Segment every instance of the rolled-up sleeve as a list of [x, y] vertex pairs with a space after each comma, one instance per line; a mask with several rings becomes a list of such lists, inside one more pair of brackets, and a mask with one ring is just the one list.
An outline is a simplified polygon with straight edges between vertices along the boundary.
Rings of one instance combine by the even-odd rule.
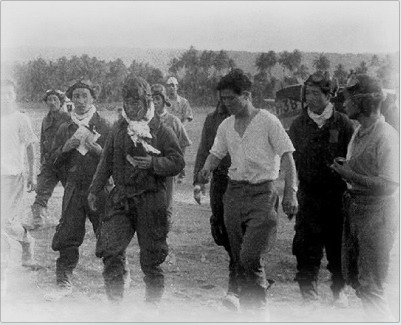
[[273, 148], [275, 153], [280, 157], [287, 152], [294, 152], [295, 149], [291, 140], [289, 136], [282, 125], [280, 121], [276, 116], [272, 115], [271, 118], [271, 122], [269, 126], [269, 136], [270, 142]]

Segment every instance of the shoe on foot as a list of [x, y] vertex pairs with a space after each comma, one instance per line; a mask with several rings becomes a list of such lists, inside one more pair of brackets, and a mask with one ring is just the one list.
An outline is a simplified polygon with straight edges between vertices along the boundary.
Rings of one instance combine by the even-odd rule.
[[341, 308], [346, 308], [349, 306], [348, 297], [344, 291], [345, 290], [341, 290], [341, 291], [337, 293], [333, 293], [333, 301], [332, 303], [334, 307]]
[[238, 311], [240, 307], [239, 300], [239, 298], [233, 293], [229, 292], [223, 299], [222, 302], [223, 306], [224, 306], [228, 309], [234, 311]]
[[22, 262], [22, 266], [28, 268], [29, 268], [33, 271], [37, 271], [43, 269], [44, 269], [44, 267], [38, 263], [35, 259], [29, 259], [31, 260], [26, 260]]
[[58, 301], [72, 293], [72, 287], [70, 286], [58, 286], [56, 290], [45, 295], [45, 300], [54, 302], [57, 301]]

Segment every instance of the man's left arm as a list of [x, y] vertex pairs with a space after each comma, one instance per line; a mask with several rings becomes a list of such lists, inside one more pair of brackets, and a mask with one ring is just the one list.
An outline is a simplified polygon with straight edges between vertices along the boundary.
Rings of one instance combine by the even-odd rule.
[[35, 191], [37, 186], [36, 165], [36, 148], [37, 142], [30, 142], [26, 148], [27, 152], [28, 168], [29, 170], [27, 183], [28, 191], [29, 192]]
[[283, 200], [282, 204], [284, 213], [287, 214], [288, 218], [291, 220], [298, 211], [298, 203], [296, 194], [297, 192], [297, 177], [295, 164], [292, 152], [285, 152], [281, 158], [281, 169], [285, 174], [285, 182]]
[[36, 190], [37, 182], [36, 173], [37, 175], [36, 162], [36, 147], [38, 143], [38, 139], [33, 131], [31, 121], [27, 116], [23, 114], [21, 120], [21, 125], [20, 134], [22, 142], [26, 145], [26, 149], [28, 164], [28, 176], [27, 185], [29, 193]]
[[185, 163], [182, 151], [179, 144], [178, 138], [170, 128], [164, 128], [164, 130], [158, 134], [158, 142], [162, 145], [158, 149], [162, 152], [162, 156], [155, 156], [151, 157], [151, 165], [150, 167], [156, 175], [165, 176], [175, 176], [185, 167]]
[[186, 101], [185, 99], [184, 104], [184, 121], [185, 121], [184, 125], [188, 122], [192, 121], [193, 119], [193, 112], [191, 107], [187, 99]]

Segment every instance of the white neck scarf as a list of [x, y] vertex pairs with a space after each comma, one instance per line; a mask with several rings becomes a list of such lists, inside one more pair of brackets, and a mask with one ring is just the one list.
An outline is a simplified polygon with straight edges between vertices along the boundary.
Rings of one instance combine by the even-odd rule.
[[155, 148], [147, 143], [144, 139], [151, 139], [152, 137], [150, 132], [149, 123], [154, 116], [154, 104], [150, 103], [149, 107], [146, 114], [142, 120], [138, 121], [134, 121], [130, 120], [126, 114], [123, 108], [122, 115], [128, 123], [127, 132], [136, 147], [138, 143], [142, 144], [146, 152], [150, 152], [156, 154], [160, 154], [160, 151]]
[[308, 108], [307, 111], [309, 116], [318, 126], [318, 128], [321, 128], [326, 122], [333, 114], [333, 107], [332, 103], [328, 103], [328, 104], [320, 115], [317, 114], [311, 111], [308, 106]]
[[71, 112], [71, 118], [73, 122], [79, 126], [82, 125], [89, 126], [89, 122], [92, 118], [94, 114], [96, 111], [96, 107], [93, 105], [92, 105], [88, 112], [85, 113], [81, 115], [78, 114], [74, 111]]

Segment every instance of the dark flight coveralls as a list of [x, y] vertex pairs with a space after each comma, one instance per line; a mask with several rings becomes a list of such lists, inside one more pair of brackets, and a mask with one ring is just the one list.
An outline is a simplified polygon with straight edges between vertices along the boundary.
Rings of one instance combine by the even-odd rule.
[[296, 217], [295, 232], [293, 243], [293, 253], [297, 259], [297, 269], [296, 280], [299, 284], [303, 299], [315, 299], [317, 295], [317, 281], [321, 260], [325, 249], [328, 262], [328, 269], [332, 275], [332, 283], [331, 287], [333, 294], [337, 295], [345, 285], [341, 270], [341, 243], [343, 223], [342, 200], [346, 185], [339, 175], [333, 172], [329, 167], [335, 157], [346, 157], [347, 147], [353, 132], [353, 127], [351, 122], [344, 114], [334, 111], [333, 115], [321, 128], [310, 118], [306, 110], [294, 120], [289, 131], [289, 135], [296, 150], [294, 155], [299, 181], [299, 189], [297, 195], [299, 206], [299, 211]]
[[[89, 187], [98, 164], [100, 160], [100, 156], [90, 151], [84, 155], [74, 149], [68, 152], [63, 153], [62, 149], [67, 140], [69, 140], [79, 127], [71, 120], [61, 125], [55, 137], [52, 150], [56, 168], [65, 168], [67, 174], [62, 206], [62, 215], [53, 238], [52, 245], [52, 250], [60, 252], [60, 256], [57, 260], [56, 265], [56, 274], [57, 284], [61, 286], [71, 286], [70, 277], [79, 260], [79, 248], [83, 241], [85, 233], [85, 224], [87, 217], [92, 224], [94, 232], [97, 232], [100, 217], [104, 212], [105, 193], [102, 192], [103, 197], [99, 198], [96, 212], [92, 211], [89, 207], [87, 199]], [[100, 146], [103, 147], [110, 129], [109, 123], [96, 112], [89, 123], [89, 127], [97, 131], [101, 135], [97, 141]]]
[[41, 169], [37, 181], [36, 197], [32, 207], [34, 220], [41, 219], [40, 211], [41, 207], [46, 208], [49, 200], [58, 182], [60, 181], [64, 188], [66, 180], [65, 170], [63, 168], [59, 169], [55, 169], [51, 157], [51, 149], [53, 141], [57, 131], [62, 124], [70, 120], [70, 115], [63, 111], [54, 113], [49, 111], [42, 121], [40, 141], [40, 155]]
[[[229, 266], [229, 274], [228, 293], [232, 293], [238, 296], [238, 287], [236, 279], [234, 266], [226, 228], [224, 224], [224, 211], [223, 196], [226, 191], [228, 183], [228, 170], [231, 164], [231, 160], [229, 154], [221, 160], [218, 166], [214, 171], [210, 186], [210, 203], [212, 212], [212, 216], [210, 217], [211, 231], [214, 240], [217, 245], [223, 246], [229, 255], [230, 259]], [[201, 140], [198, 148], [194, 170], [194, 178], [193, 185], [203, 183], [198, 178], [198, 173], [202, 168], [208, 156], [216, 135], [218, 127], [229, 115], [227, 111], [219, 103], [214, 112], [208, 114], [205, 120], [202, 132]]]
[[136, 168], [127, 161], [127, 155], [136, 156], [145, 156], [146, 152], [141, 144], [135, 145], [127, 133], [127, 122], [123, 119], [115, 124], [105, 146], [102, 157], [90, 188], [90, 192], [99, 196], [108, 178], [112, 176], [116, 185], [107, 198], [105, 217], [102, 218], [97, 241], [96, 256], [103, 259], [104, 267], [103, 275], [105, 281], [106, 293], [110, 301], [118, 301], [123, 298], [126, 249], [136, 232], [140, 249], [140, 262], [141, 268], [145, 275], [144, 280], [146, 287], [146, 301], [153, 302], [160, 300], [164, 290], [164, 278], [163, 271], [160, 266], [164, 261], [168, 253], [167, 239], [168, 227], [166, 192], [166, 177], [177, 175], [185, 166], [183, 155], [177, 138], [172, 130], [162, 125], [157, 117], [154, 117], [149, 124], [152, 139], [148, 143], [160, 151], [160, 155], [152, 155], [152, 167], [147, 170]]

